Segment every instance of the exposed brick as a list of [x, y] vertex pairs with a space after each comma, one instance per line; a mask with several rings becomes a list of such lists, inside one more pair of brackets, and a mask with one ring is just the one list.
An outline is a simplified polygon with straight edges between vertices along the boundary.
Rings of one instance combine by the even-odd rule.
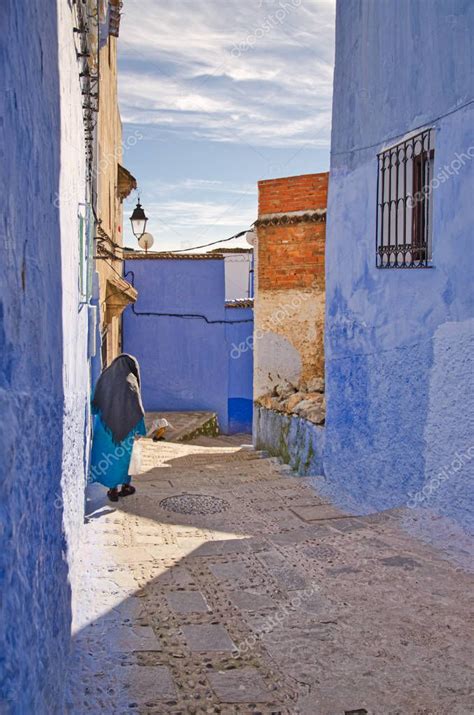
[[312, 210], [320, 208], [325, 208], [327, 203], [328, 173], [321, 173], [267, 180], [260, 181], [258, 185], [259, 189], [259, 216], [271, 213], [282, 213], [286, 212]]
[[[325, 222], [315, 222], [303, 222], [286, 225], [264, 225], [258, 227], [258, 280], [260, 289], [276, 289], [318, 286], [324, 288]], [[277, 189], [281, 196], [278, 214], [292, 211], [295, 204], [295, 195], [291, 193], [285, 199], [285, 187], [289, 184], [303, 196], [306, 176], [260, 182], [259, 187], [260, 192], [267, 192], [269, 196], [274, 196]], [[309, 188], [309, 199], [301, 198], [299, 206], [305, 206], [306, 209], [325, 208], [324, 203], [317, 206], [313, 203], [315, 194], [311, 191], [315, 183], [321, 183], [327, 188], [327, 174], [310, 175], [306, 184]]]
[[[264, 328], [266, 320], [271, 324], [278, 306], [282, 304], [286, 306], [286, 320], [272, 329], [295, 347], [299, 354], [301, 362], [301, 379], [324, 376], [324, 347], [325, 232], [326, 226], [324, 221], [311, 221], [294, 217], [295, 223], [262, 223], [258, 225], [257, 303], [260, 307], [256, 315], [256, 328]], [[285, 214], [295, 212], [310, 213], [318, 209], [325, 209], [327, 201], [328, 173], [322, 173], [268, 180], [259, 182], [259, 219], [269, 218], [269, 214]], [[262, 394], [271, 388], [275, 380], [282, 379], [296, 367], [283, 356], [275, 372], [269, 375], [264, 347], [256, 357], [256, 392]], [[308, 297], [300, 306], [291, 309], [291, 299], [301, 291]]]

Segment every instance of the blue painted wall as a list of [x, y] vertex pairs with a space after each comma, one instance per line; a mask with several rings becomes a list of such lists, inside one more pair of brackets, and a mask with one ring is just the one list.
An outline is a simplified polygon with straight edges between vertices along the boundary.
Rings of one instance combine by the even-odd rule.
[[[252, 366], [248, 359], [235, 361], [230, 371], [229, 339], [233, 337], [225, 320], [239, 319], [240, 309], [225, 309], [224, 263], [222, 259], [150, 259], [127, 260], [125, 270], [139, 292], [135, 306], [127, 308], [123, 315], [123, 349], [135, 355], [140, 363], [142, 378], [142, 391], [145, 409], [151, 411], [183, 411], [190, 410], [213, 411], [217, 413], [221, 431], [227, 433], [243, 423], [243, 414], [248, 415], [248, 410], [238, 401], [249, 398], [248, 387], [251, 383]], [[252, 331], [252, 323], [244, 323], [248, 336]], [[180, 315], [205, 316], [210, 323], [199, 317], [175, 317]], [[169, 313], [173, 316], [159, 316], [146, 313]]]
[[295, 415], [289, 415], [255, 405], [254, 414], [254, 440], [255, 448], [265, 450], [271, 455], [278, 457], [285, 463], [290, 465], [300, 476], [312, 476], [322, 478], [324, 471], [323, 461], [325, 441], [325, 428]]
[[[381, 509], [417, 500], [416, 494], [430, 494], [423, 503], [451, 517], [466, 527], [472, 527], [474, 447], [473, 345], [474, 185], [474, 153], [474, 105], [462, 106], [474, 98], [472, 74], [474, 63], [474, 4], [468, 0], [434, 0], [430, 2], [341, 0], [337, 7], [336, 58], [334, 89], [331, 172], [329, 192], [326, 267], [326, 380], [327, 406], [325, 468], [327, 489], [339, 502], [357, 504], [361, 510]], [[377, 151], [419, 126], [435, 126], [435, 176], [446, 165], [450, 174], [433, 192], [433, 269], [424, 270], [376, 270], [375, 261]]]
[[[226, 320], [230, 322], [226, 323], [226, 339], [227, 343], [229, 380], [228, 385], [228, 428], [230, 433], [252, 433], [253, 406], [253, 308], [227, 308], [225, 312]], [[243, 346], [236, 350], [234, 346]], [[236, 322], [238, 321], [252, 321], [250, 322]]]
[[84, 200], [84, 162], [81, 99], [73, 40], [71, 11], [67, 3], [7, 0], [2, 5], [2, 27], [0, 53], [2, 80], [0, 229], [0, 409], [2, 420], [0, 435], [0, 712], [17, 715], [62, 715], [71, 619], [71, 585], [74, 581], [74, 555], [83, 518], [85, 467], [85, 420], [88, 401], [87, 310], [78, 303], [78, 204]]

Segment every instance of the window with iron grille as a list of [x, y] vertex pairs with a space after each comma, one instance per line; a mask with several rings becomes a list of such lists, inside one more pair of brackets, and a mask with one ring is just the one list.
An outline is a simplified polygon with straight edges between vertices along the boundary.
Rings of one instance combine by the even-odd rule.
[[432, 185], [434, 158], [434, 130], [429, 128], [383, 151], [378, 154], [377, 213], [376, 248], [376, 267], [381, 268], [421, 268], [430, 266], [431, 257], [432, 209]]

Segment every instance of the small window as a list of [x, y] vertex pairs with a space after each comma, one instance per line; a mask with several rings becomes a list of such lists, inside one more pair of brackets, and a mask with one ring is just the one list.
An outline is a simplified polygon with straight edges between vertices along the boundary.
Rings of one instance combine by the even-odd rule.
[[108, 330], [109, 326], [105, 325], [104, 329], [101, 336], [101, 347], [102, 369], [108, 366], [108, 345], [109, 341], [108, 336]]
[[376, 237], [376, 267], [381, 268], [418, 268], [429, 267], [431, 258], [432, 210], [432, 185], [434, 157], [434, 131], [431, 127], [378, 154], [377, 222]]
[[78, 211], [78, 236], [79, 244], [78, 251], [79, 255], [78, 278], [79, 299], [81, 303], [89, 301], [92, 295], [92, 286], [94, 265], [93, 260], [93, 236], [94, 224], [91, 219], [91, 210], [89, 205], [79, 204]]

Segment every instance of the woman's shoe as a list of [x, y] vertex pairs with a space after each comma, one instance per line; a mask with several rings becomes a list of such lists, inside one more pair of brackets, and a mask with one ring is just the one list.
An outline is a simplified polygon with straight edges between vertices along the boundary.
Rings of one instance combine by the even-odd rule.
[[107, 495], [110, 501], [114, 502], [118, 502], [119, 498], [119, 494], [117, 488], [113, 488], [113, 489], [108, 490]]
[[127, 484], [122, 486], [122, 488], [118, 494], [119, 496], [124, 497], [128, 496], [133, 495], [136, 491], [135, 487], [134, 487], [129, 484]]

